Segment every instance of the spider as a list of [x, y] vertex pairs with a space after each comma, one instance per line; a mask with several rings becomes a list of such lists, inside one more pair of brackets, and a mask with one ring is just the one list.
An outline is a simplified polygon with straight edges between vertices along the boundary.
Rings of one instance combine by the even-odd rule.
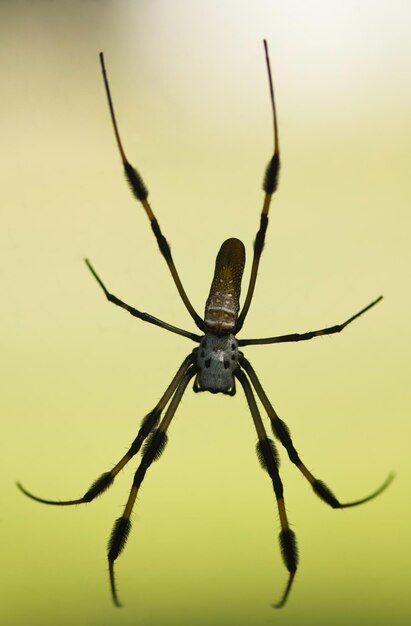
[[65, 501], [48, 500], [35, 496], [18, 483], [19, 489], [28, 497], [38, 502], [59, 506], [65, 506], [91, 502], [108, 488], [125, 465], [142, 449], [142, 455], [123, 514], [115, 522], [108, 545], [108, 558], [111, 593], [115, 605], [120, 606], [114, 573], [114, 564], [124, 547], [131, 528], [130, 517], [141, 485], [149, 466], [161, 456], [167, 441], [167, 431], [190, 380], [194, 379], [193, 388], [196, 393], [206, 391], [231, 395], [236, 394], [236, 379], [243, 388], [258, 437], [256, 448], [259, 461], [271, 480], [276, 499], [281, 527], [279, 538], [281, 553], [288, 572], [288, 580], [279, 601], [272, 606], [279, 608], [284, 605], [290, 593], [297, 569], [298, 555], [295, 533], [290, 528], [286, 511], [277, 450], [273, 440], [268, 437], [255, 398], [256, 394], [269, 418], [273, 434], [285, 448], [291, 461], [303, 475], [318, 496], [332, 508], [339, 509], [356, 506], [371, 500], [385, 490], [393, 479], [392, 473], [377, 490], [362, 499], [342, 504], [327, 486], [313, 475], [302, 461], [292, 441], [289, 429], [276, 412], [266, 394], [253, 367], [239, 348], [245, 346], [304, 341], [320, 336], [338, 333], [381, 301], [382, 295], [342, 323], [317, 330], [265, 338], [237, 339], [236, 335], [241, 331], [252, 300], [268, 223], [268, 215], [272, 197], [277, 187], [280, 162], [277, 120], [272, 77], [267, 42], [263, 40], [270, 93], [274, 141], [273, 155], [266, 168], [263, 184], [265, 194], [259, 228], [255, 238], [250, 279], [242, 309], [239, 304], [242, 277], [245, 261], [245, 249], [243, 243], [235, 238], [228, 239], [222, 244], [216, 259], [214, 276], [205, 308], [204, 320], [195, 311], [184, 289], [173, 261], [170, 247], [162, 232], [148, 200], [148, 191], [139, 173], [128, 161], [120, 138], [103, 56], [100, 52], [101, 68], [114, 132], [126, 178], [135, 197], [142, 205], [148, 217], [161, 253], [165, 259], [183, 303], [200, 331], [199, 335], [172, 325], [127, 304], [109, 291], [87, 258], [85, 262], [109, 301], [129, 312], [132, 316], [189, 339], [198, 344], [184, 360], [156, 406], [145, 416], [137, 435], [127, 452], [112, 469], [102, 474], [91, 486], [81, 498]]

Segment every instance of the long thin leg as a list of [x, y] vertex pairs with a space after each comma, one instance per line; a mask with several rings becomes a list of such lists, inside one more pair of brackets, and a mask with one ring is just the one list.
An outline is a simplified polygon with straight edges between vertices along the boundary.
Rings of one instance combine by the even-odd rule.
[[102, 474], [90, 487], [84, 495], [84, 496], [78, 499], [66, 501], [57, 501], [45, 499], [36, 496], [27, 491], [20, 483], [17, 483], [18, 488], [27, 496], [35, 501], [47, 504], [59, 506], [64, 506], [85, 503], [89, 503], [111, 486], [116, 476], [140, 449], [142, 444], [159, 421], [162, 412], [186, 374], [192, 362], [191, 354], [185, 359], [175, 375], [158, 403], [151, 412], [146, 415], [142, 423], [137, 436], [127, 452], [111, 470]]
[[247, 359], [242, 355], [240, 359], [240, 364], [247, 373], [255, 390], [269, 417], [274, 435], [278, 438], [287, 451], [290, 460], [294, 463], [311, 485], [315, 493], [325, 502], [333, 508], [346, 508], [356, 506], [371, 500], [383, 492], [393, 480], [394, 475], [390, 474], [381, 486], [371, 494], [365, 497], [355, 501], [346, 503], [340, 503], [339, 501], [327, 486], [320, 480], [316, 479], [302, 462], [297, 451], [294, 446], [291, 438], [289, 430], [285, 423], [280, 419], [269, 400], [253, 368]]
[[284, 562], [289, 574], [289, 578], [284, 592], [280, 600], [274, 607], [279, 608], [284, 605], [290, 592], [297, 568], [298, 562], [298, 554], [296, 540], [294, 532], [290, 529], [285, 508], [283, 493], [283, 486], [278, 472], [279, 462], [276, 448], [273, 441], [268, 438], [253, 394], [251, 386], [245, 373], [238, 369], [235, 373], [241, 384], [244, 390], [256, 429], [259, 441], [257, 445], [257, 454], [263, 469], [265, 469], [271, 478], [277, 502], [281, 526], [281, 531], [279, 537], [281, 551]]
[[105, 66], [103, 53], [100, 53], [100, 60], [110, 113], [117, 144], [127, 180], [134, 195], [143, 206], [150, 221], [151, 226], [161, 252], [166, 261], [178, 291], [189, 313], [200, 330], [204, 330], [204, 322], [194, 309], [183, 287], [174, 263], [169, 245], [162, 233], [160, 227], [148, 201], [148, 190], [139, 173], [127, 160], [122, 144], [117, 124], [112, 100]]
[[344, 322], [344, 323], [321, 329], [300, 334], [298, 333], [289, 334], [275, 337], [251, 339], [243, 339], [238, 341], [239, 346], [254, 345], [259, 345], [275, 343], [292, 342], [296, 342], [304, 340], [308, 340], [318, 336], [328, 335], [340, 332], [349, 324], [362, 315], [383, 299], [383, 295], [379, 297], [357, 313]]
[[108, 546], [108, 555], [110, 582], [113, 601], [116, 606], [121, 606], [119, 601], [115, 582], [114, 571], [114, 563], [124, 547], [131, 528], [130, 516], [133, 509], [138, 492], [147, 470], [152, 463], [159, 458], [163, 451], [167, 442], [167, 436], [166, 432], [190, 380], [197, 373], [197, 367], [193, 364], [185, 373], [180, 381], [163, 418], [158, 428], [154, 430], [145, 445], [141, 462], [135, 474], [132, 487], [122, 516], [116, 520], [111, 535]]
[[88, 259], [84, 259], [86, 264], [103, 291], [106, 297], [109, 301], [126, 310], [133, 316], [174, 333], [175, 333], [188, 338], [196, 342], [201, 340], [200, 336], [169, 324], [149, 314], [142, 312], [127, 304], [109, 292], [89, 261]]
[[236, 330], [236, 334], [241, 329], [248, 312], [254, 292], [260, 260], [264, 245], [266, 231], [268, 224], [268, 214], [272, 197], [277, 188], [280, 163], [278, 129], [273, 86], [267, 42], [264, 39], [264, 45], [269, 83], [273, 122], [274, 144], [274, 154], [267, 166], [263, 183], [263, 188], [265, 195], [260, 221], [260, 226], [254, 244], [254, 253], [249, 285], [243, 307], [237, 321]]

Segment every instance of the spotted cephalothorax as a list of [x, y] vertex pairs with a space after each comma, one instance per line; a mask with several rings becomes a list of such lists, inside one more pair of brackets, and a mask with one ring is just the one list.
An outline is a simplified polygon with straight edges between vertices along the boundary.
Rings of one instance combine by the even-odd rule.
[[234, 380], [234, 373], [237, 368], [239, 359], [238, 342], [234, 335], [230, 334], [223, 334], [218, 335], [209, 331], [202, 339], [199, 347], [197, 351], [197, 360], [199, 371], [196, 378], [195, 386], [195, 391], [209, 391], [213, 393], [223, 392], [232, 394], [235, 389]]
[[194, 378], [194, 391], [235, 394], [235, 380], [239, 381], [246, 396], [258, 438], [257, 449], [258, 458], [269, 476], [276, 498], [281, 528], [279, 539], [283, 558], [289, 573], [286, 587], [276, 607], [284, 606], [295, 576], [298, 558], [295, 535], [289, 526], [284, 500], [283, 487], [279, 472], [278, 457], [274, 441], [268, 438], [255, 397], [255, 392], [270, 421], [273, 434], [285, 448], [289, 457], [322, 500], [333, 508], [343, 508], [357, 505], [372, 499], [384, 490], [391, 480], [391, 475], [380, 488], [372, 494], [356, 502], [341, 503], [324, 483], [316, 478], [302, 462], [291, 438], [290, 432], [271, 404], [253, 368], [237, 347], [308, 340], [318, 336], [337, 333], [380, 301], [380, 297], [341, 324], [313, 331], [258, 339], [236, 339], [246, 318], [253, 295], [268, 222], [268, 216], [272, 195], [276, 189], [279, 167], [279, 148], [276, 115], [270, 67], [266, 42], [264, 42], [272, 108], [274, 135], [274, 151], [266, 169], [263, 186], [265, 192], [259, 227], [254, 244], [253, 258], [249, 282], [242, 308], [239, 301], [242, 275], [245, 261], [244, 245], [237, 239], [229, 239], [224, 242], [217, 257], [215, 272], [203, 319], [197, 314], [184, 289], [173, 261], [170, 247], [162, 232], [148, 200], [148, 191], [140, 175], [128, 162], [119, 135], [102, 54], [100, 58], [113, 126], [126, 177], [134, 194], [144, 207], [161, 252], [167, 263], [181, 298], [201, 335], [176, 327], [131, 306], [110, 293], [89, 262], [86, 263], [109, 301], [123, 308], [135, 317], [187, 338], [199, 344], [184, 360], [157, 404], [145, 417], [136, 437], [126, 453], [113, 468], [101, 475], [80, 499], [65, 501], [48, 500], [36, 497], [19, 485], [24, 494], [37, 501], [60, 506], [89, 502], [108, 488], [122, 468], [142, 449], [142, 458], [134, 477], [130, 494], [122, 515], [115, 523], [109, 543], [108, 558], [111, 589], [114, 602], [119, 606], [114, 574], [114, 563], [124, 546], [131, 527], [130, 517], [142, 482], [149, 467], [161, 454], [166, 444], [168, 428], [189, 382]]

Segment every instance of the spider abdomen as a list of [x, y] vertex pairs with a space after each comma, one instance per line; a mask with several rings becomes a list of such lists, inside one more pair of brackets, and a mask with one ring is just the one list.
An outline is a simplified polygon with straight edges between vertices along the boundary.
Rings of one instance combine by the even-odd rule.
[[217, 333], [221, 332], [223, 333], [235, 330], [240, 305], [239, 301], [241, 288], [241, 283], [245, 262], [245, 251], [244, 244], [238, 239], [234, 238], [230, 238], [223, 243], [217, 256], [213, 280], [208, 298], [206, 304], [204, 321], [206, 328]]
[[238, 343], [233, 334], [219, 335], [210, 332], [205, 334], [200, 343], [197, 354], [197, 360], [199, 368], [198, 383], [201, 390], [215, 393], [228, 391], [234, 386], [233, 373], [237, 367], [239, 358]]

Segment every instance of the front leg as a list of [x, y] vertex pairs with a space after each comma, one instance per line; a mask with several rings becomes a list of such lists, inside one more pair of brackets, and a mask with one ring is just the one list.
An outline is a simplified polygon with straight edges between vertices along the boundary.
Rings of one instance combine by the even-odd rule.
[[357, 313], [341, 324], [339, 324], [329, 327], [300, 334], [296, 333], [273, 337], [267, 338], [247, 339], [239, 340], [238, 342], [239, 346], [254, 345], [259, 345], [275, 343], [292, 342], [296, 342], [304, 340], [308, 340], [318, 336], [328, 335], [340, 332], [349, 324], [362, 315], [383, 299], [383, 295], [379, 297]]
[[167, 323], [147, 313], [142, 312], [127, 304], [114, 295], [110, 293], [92, 266], [88, 259], [85, 259], [85, 263], [102, 289], [107, 299], [114, 304], [126, 310], [133, 316], [174, 333], [184, 336], [196, 342], [199, 342], [201, 338], [200, 336]]

